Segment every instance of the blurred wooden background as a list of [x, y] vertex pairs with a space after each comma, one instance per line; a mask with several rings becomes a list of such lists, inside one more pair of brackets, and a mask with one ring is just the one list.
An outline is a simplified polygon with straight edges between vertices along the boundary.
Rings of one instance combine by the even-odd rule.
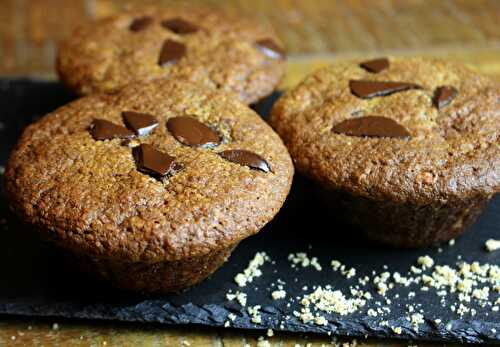
[[[294, 83], [312, 68], [329, 62], [333, 59], [343, 59], [361, 55], [398, 54], [421, 54], [445, 56], [471, 64], [486, 73], [500, 77], [500, 0], [246, 0], [192, 0], [233, 12], [239, 12], [274, 26], [285, 43], [291, 56], [289, 77], [284, 83], [289, 85]], [[72, 28], [80, 22], [109, 15], [123, 8], [145, 3], [168, 4], [179, 2], [174, 0], [137, 0], [133, 1], [103, 0], [0, 0], [0, 75], [31, 75], [53, 77], [53, 63], [58, 42], [70, 35]]]
[[[219, 7], [272, 24], [285, 42], [290, 55], [288, 73], [282, 87], [292, 86], [311, 70], [336, 60], [388, 54], [438, 56], [465, 63], [480, 72], [500, 80], [500, 0], [204, 0], [195, 0], [201, 3]], [[73, 27], [80, 22], [108, 15], [127, 7], [145, 3], [168, 4], [178, 2], [173, 0], [146, 1], [90, 0], [0, 0], [0, 75], [16, 75], [54, 78], [53, 63], [58, 43], [70, 34]], [[0, 317], [0, 346], [20, 345], [71, 346], [158, 346], [162, 345], [199, 346], [242, 346], [246, 343], [256, 346], [259, 334], [218, 329], [168, 328], [159, 326], [88, 322]], [[309, 343], [313, 346], [330, 345], [331, 338], [279, 333], [269, 341], [274, 345], [281, 346], [305, 345]], [[409, 342], [371, 341], [358, 342], [358, 346], [409, 346]], [[442, 346], [442, 344], [419, 344], [419, 346]], [[58, 322], [58, 329], [53, 329], [53, 322]]]

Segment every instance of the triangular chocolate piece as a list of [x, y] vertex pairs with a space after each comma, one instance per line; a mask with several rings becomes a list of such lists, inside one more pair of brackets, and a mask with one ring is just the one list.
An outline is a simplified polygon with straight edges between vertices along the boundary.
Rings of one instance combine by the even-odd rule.
[[386, 58], [377, 58], [379, 59], [375, 59], [367, 61], [361, 63], [360, 66], [366, 70], [373, 73], [378, 73], [388, 68], [389, 66], [389, 60]]
[[167, 122], [167, 127], [170, 133], [180, 142], [189, 146], [195, 146], [212, 147], [220, 144], [221, 140], [218, 134], [213, 130], [193, 117], [184, 116], [170, 118]]
[[120, 139], [129, 139], [134, 137], [134, 133], [124, 127], [103, 119], [94, 119], [94, 120], [90, 128], [90, 132], [92, 136], [95, 140], [106, 140], [119, 138]]
[[343, 134], [350, 136], [382, 137], [401, 138], [407, 138], [411, 136], [407, 129], [392, 119], [379, 116], [366, 116], [347, 119], [335, 125], [332, 129], [333, 132]]
[[128, 128], [132, 130], [139, 136], [146, 136], [158, 126], [158, 122], [155, 117], [149, 114], [130, 111], [125, 111], [127, 112], [122, 112], [122, 116], [125, 124]]
[[175, 158], [165, 153], [161, 152], [156, 149], [151, 145], [147, 144], [141, 144], [141, 145], [133, 149], [134, 156], [136, 160], [138, 170], [154, 177], [163, 177], [170, 173], [174, 169], [175, 165]]
[[421, 86], [415, 84], [403, 82], [390, 82], [380, 81], [358, 80], [352, 80], [349, 82], [349, 86], [352, 93], [358, 97], [362, 98], [367, 99], [380, 96], [386, 96], [394, 93], [403, 91], [411, 89], [421, 89]]
[[195, 25], [181, 18], [178, 17], [170, 19], [164, 20], [161, 23], [162, 26], [167, 29], [177, 34], [190, 34], [198, 31], [199, 30], [198, 26]]
[[186, 53], [186, 48], [184, 44], [173, 40], [167, 39], [163, 44], [160, 54], [158, 62], [159, 66], [165, 66], [174, 63], [183, 57]]
[[143, 30], [153, 23], [153, 18], [149, 16], [145, 16], [136, 19], [130, 24], [129, 29], [134, 32], [142, 31]]
[[267, 161], [260, 156], [250, 151], [244, 150], [227, 150], [219, 153], [219, 155], [225, 159], [231, 162], [250, 167], [250, 168], [262, 171], [266, 173], [272, 171]]
[[439, 109], [440, 109], [446, 106], [451, 103], [454, 98], [458, 95], [458, 90], [455, 88], [451, 86], [441, 86], [436, 89], [434, 94], [433, 101], [434, 105]]

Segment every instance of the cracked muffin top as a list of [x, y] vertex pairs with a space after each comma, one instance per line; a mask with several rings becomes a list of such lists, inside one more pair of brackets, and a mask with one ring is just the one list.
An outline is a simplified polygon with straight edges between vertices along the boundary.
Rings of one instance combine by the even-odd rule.
[[5, 189], [13, 209], [25, 221], [31, 224], [47, 238], [75, 252], [102, 257], [151, 262], [199, 256], [237, 244], [242, 239], [259, 231], [280, 209], [289, 191], [293, 174], [293, 165], [286, 149], [277, 134], [252, 110], [231, 96], [184, 81], [164, 80], [134, 84], [114, 94], [96, 94], [79, 99], [54, 111], [26, 128], [11, 154], [5, 173]]
[[286, 144], [298, 170], [322, 183], [327, 187], [342, 190], [358, 196], [421, 204], [465, 198], [479, 194], [492, 195], [500, 190], [500, 89], [498, 84], [463, 67], [446, 61], [420, 58], [391, 58], [339, 63], [315, 72], [277, 101], [272, 110], [271, 122]]
[[80, 94], [88, 94], [100, 92], [113, 92], [132, 82], [149, 80], [157, 78], [184, 79], [196, 82], [206, 87], [223, 90], [234, 94], [244, 103], [253, 103], [272, 93], [284, 74], [285, 64], [285, 53], [273, 30], [245, 18], [233, 16], [204, 8], [178, 5], [174, 7], [148, 7], [127, 12], [86, 24], [76, 29], [73, 33], [59, 49], [56, 66], [60, 77], [67, 86]]

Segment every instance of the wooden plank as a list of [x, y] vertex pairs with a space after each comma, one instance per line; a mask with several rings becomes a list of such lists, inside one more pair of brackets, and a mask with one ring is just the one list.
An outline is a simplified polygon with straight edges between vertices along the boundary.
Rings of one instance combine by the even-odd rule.
[[[270, 342], [271, 346], [293, 347], [297, 345], [314, 347], [342, 345], [344, 342], [353, 344], [354, 339], [339, 339], [325, 336], [313, 335], [309, 336], [276, 332], [274, 337], [266, 337], [263, 333], [253, 332], [242, 332], [229, 330], [186, 327], [166, 327], [155, 325], [146, 325], [103, 322], [85, 322], [44, 319], [30, 320], [19, 318], [10, 318], [4, 317], [0, 323], [0, 345], [5, 347], [16, 346], [105, 346], [144, 347], [163, 346], [230, 347], [257, 346], [258, 340], [263, 338]], [[395, 340], [356, 339], [357, 347], [376, 347], [383, 346], [390, 347], [407, 346], [408, 343]], [[443, 346], [443, 343], [417, 343], [421, 347], [432, 347]], [[445, 344], [450, 347], [458, 346], [457, 344]], [[57, 324], [57, 330], [53, 324]]]
[[[413, 50], [433, 48], [445, 48], [451, 45], [461, 44], [476, 48], [487, 48], [500, 42], [500, 31], [497, 24], [500, 20], [500, 0], [352, 0], [337, 1], [325, 0], [191, 0], [205, 5], [221, 8], [231, 13], [239, 13], [243, 16], [256, 18], [260, 22], [272, 24], [284, 41], [290, 53], [355, 52], [394, 50]], [[53, 74], [53, 60], [56, 48], [62, 39], [69, 36], [74, 26], [83, 21], [112, 14], [122, 9], [144, 4], [169, 5], [180, 0], [71, 0], [3, 0], [0, 15], [0, 74]]]

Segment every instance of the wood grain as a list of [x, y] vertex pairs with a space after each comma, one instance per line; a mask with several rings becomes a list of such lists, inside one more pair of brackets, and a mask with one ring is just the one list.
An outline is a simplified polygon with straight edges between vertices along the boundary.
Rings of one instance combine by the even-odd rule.
[[[255, 0], [193, 0], [196, 2], [253, 17], [259, 21], [273, 25], [285, 43], [290, 55], [287, 75], [281, 87], [286, 89], [294, 85], [313, 70], [337, 61], [370, 56], [393, 55], [414, 55], [435, 56], [464, 63], [479, 72], [500, 80], [500, 0]], [[70, 35], [73, 27], [79, 23], [112, 14], [124, 8], [146, 3], [169, 5], [177, 0], [70, 0], [0, 0], [0, 75], [18, 75], [54, 78], [53, 62], [57, 46], [61, 40]], [[259, 333], [218, 329], [166, 327], [155, 325], [148, 325], [18, 318], [0, 317], [0, 346], [188, 346], [243, 346], [247, 343], [253, 346], [257, 345]], [[307, 346], [332, 346], [330, 338], [322, 336], [304, 336], [293, 334], [278, 333], [269, 340], [273, 346]], [[408, 346], [410, 342], [379, 340], [359, 341], [358, 346]], [[419, 346], [441, 346], [444, 344], [418, 343]], [[51, 326], [58, 321], [59, 327], [56, 331]], [[351, 342], [347, 339], [338, 342]]]
[[[375, 52], [393, 50], [416, 52], [422, 49], [452, 50], [462, 46], [464, 50], [487, 49], [500, 43], [500, 31], [497, 26], [500, 21], [500, 1], [494, 0], [306, 0], [191, 0], [196, 2], [246, 16], [275, 27], [292, 57], [297, 54], [330, 52], [336, 54]], [[112, 14], [124, 8], [130, 8], [144, 3], [168, 5], [180, 0], [70, 0], [0, 0], [0, 74], [49, 76], [53, 78], [53, 62], [57, 46], [63, 38], [67, 37], [78, 23]]]
[[[143, 347], [170, 346], [229, 347], [257, 346], [260, 337], [266, 334], [255, 332], [241, 332], [229, 330], [219, 330], [203, 328], [171, 327], [166, 327], [150, 324], [146, 325], [119, 323], [99, 322], [66, 321], [58, 319], [34, 319], [4, 318], [0, 323], [0, 346], [36, 346], [40, 345], [49, 346], [106, 346]], [[392, 340], [338, 339], [323, 336], [277, 333], [272, 337], [264, 337], [273, 346], [288, 347], [303, 346], [315, 347], [348, 344], [363, 347], [395, 347], [412, 345], [412, 342]], [[432, 347], [443, 346], [443, 343], [418, 343], [418, 347]], [[444, 346], [452, 347], [459, 346], [458, 344], [448, 344]], [[58, 325], [54, 330], [54, 323]]]

